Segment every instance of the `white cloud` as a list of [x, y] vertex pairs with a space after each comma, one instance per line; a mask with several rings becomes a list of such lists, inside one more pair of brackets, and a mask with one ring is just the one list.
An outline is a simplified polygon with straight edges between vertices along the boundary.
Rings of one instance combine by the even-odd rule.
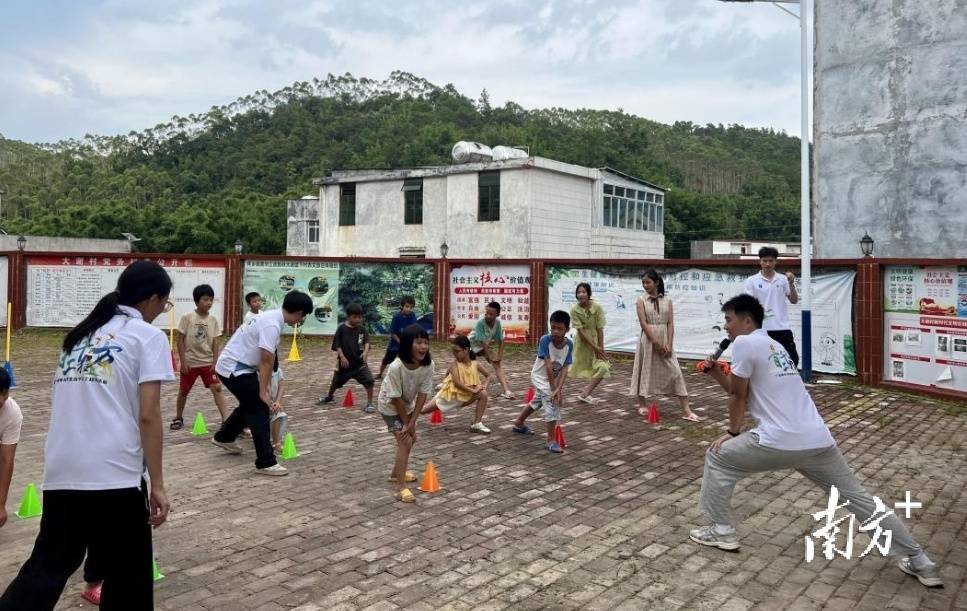
[[[147, 8], [113, 0], [65, 15], [59, 30], [39, 21], [17, 36], [0, 38], [0, 59], [13, 68], [0, 75], [0, 88], [19, 103], [0, 105], [0, 131], [8, 136], [37, 141], [80, 136], [85, 132], [120, 133], [149, 127], [175, 114], [197, 113], [260, 89], [274, 90], [300, 80], [347, 72], [380, 80], [395, 68], [408, 71], [441, 85], [450, 82], [471, 98], [486, 87], [495, 105], [512, 99], [526, 107], [618, 108], [660, 121], [731, 122], [774, 127], [798, 134], [798, 23], [767, 4], [730, 4], [692, 0], [613, 0], [608, 3], [555, 0], [456, 4], [435, 0], [415, 0], [389, 5], [376, 0], [335, 0], [260, 2], [256, 0], [180, 0]], [[66, 113], [70, 121], [53, 118]]]

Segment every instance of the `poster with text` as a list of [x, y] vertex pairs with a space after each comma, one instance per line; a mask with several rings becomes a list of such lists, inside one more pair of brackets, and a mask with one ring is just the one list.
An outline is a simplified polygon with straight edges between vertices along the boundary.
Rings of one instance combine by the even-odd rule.
[[[680, 358], [705, 358], [725, 336], [721, 306], [728, 299], [742, 292], [748, 271], [731, 271], [692, 268], [673, 270], [658, 270], [663, 277], [667, 296], [673, 300], [675, 319], [675, 352]], [[608, 350], [623, 352], [635, 352], [640, 335], [636, 309], [636, 300], [645, 293], [638, 275], [620, 275], [594, 269], [568, 268], [548, 266], [548, 313], [557, 309], [569, 310], [575, 304], [574, 289], [579, 282], [591, 284], [593, 297], [604, 309], [608, 323], [605, 329], [605, 345]], [[812, 277], [813, 369], [820, 372], [856, 374], [852, 326], [852, 293], [855, 271], [819, 273]], [[789, 319], [797, 344], [801, 346], [801, 310], [799, 304], [789, 304]]]
[[[143, 258], [126, 255], [72, 256], [31, 256], [27, 258], [27, 297], [26, 318], [27, 326], [42, 327], [73, 327], [89, 314], [99, 300], [106, 294], [116, 289], [118, 277], [128, 264]], [[214, 287], [215, 297], [211, 313], [224, 325], [225, 266], [221, 260], [199, 259], [186, 257], [151, 259], [162, 265], [172, 279], [173, 287], [170, 299], [176, 306], [171, 313], [158, 316], [153, 324], [158, 327], [167, 329], [176, 325], [181, 316], [194, 310], [193, 289], [202, 283]]]
[[925, 266], [897, 265], [884, 268], [884, 379], [953, 390], [967, 393], [967, 266]]
[[414, 297], [417, 321], [428, 333], [432, 334], [433, 322], [434, 268], [432, 264], [420, 263], [342, 263], [340, 267], [339, 319], [344, 320], [345, 308], [352, 303], [358, 303], [363, 307], [365, 323], [370, 334], [387, 335], [394, 314], [400, 310], [402, 296], [407, 295]]
[[[333, 335], [337, 327], [338, 300], [340, 277], [340, 263], [326, 261], [246, 260], [244, 266], [243, 277], [242, 306], [243, 313], [249, 310], [248, 306], [244, 301], [244, 296], [251, 292], [257, 292], [262, 296], [262, 311], [281, 308], [285, 295], [294, 290], [309, 295], [313, 302], [313, 312], [307, 317], [299, 333], [310, 335]], [[283, 332], [291, 333], [292, 328], [287, 326]]]
[[501, 305], [500, 318], [506, 343], [522, 343], [527, 341], [530, 321], [530, 265], [456, 265], [450, 271], [450, 333], [467, 335], [472, 332], [478, 320], [483, 318], [487, 304], [496, 302]]

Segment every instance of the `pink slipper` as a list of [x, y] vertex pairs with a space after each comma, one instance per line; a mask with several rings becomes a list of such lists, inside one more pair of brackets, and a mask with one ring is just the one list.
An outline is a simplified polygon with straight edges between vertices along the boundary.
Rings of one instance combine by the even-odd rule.
[[98, 584], [98, 585], [88, 588], [81, 594], [81, 597], [92, 604], [96, 606], [100, 605], [101, 598], [102, 584]]
[[682, 419], [685, 420], [693, 422], [700, 422], [704, 419], [695, 414], [691, 414], [690, 416], [682, 416]]

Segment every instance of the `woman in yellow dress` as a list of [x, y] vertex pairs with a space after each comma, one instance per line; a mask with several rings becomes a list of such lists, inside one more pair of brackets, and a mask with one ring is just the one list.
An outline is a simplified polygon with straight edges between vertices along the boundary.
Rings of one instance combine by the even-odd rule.
[[701, 420], [690, 408], [683, 374], [673, 350], [674, 336], [674, 315], [672, 300], [665, 295], [663, 280], [655, 270], [649, 270], [640, 276], [645, 293], [637, 299], [636, 307], [640, 328], [640, 335], [634, 363], [630, 392], [639, 399], [639, 412], [645, 413], [648, 397], [675, 395], [683, 411], [683, 419], [697, 422]]
[[573, 357], [573, 363], [570, 371], [573, 376], [589, 380], [582, 392], [577, 395], [577, 400], [590, 404], [592, 403], [591, 394], [600, 382], [611, 375], [611, 369], [604, 350], [603, 330], [606, 323], [605, 315], [602, 307], [591, 299], [592, 290], [589, 284], [581, 282], [576, 286], [575, 295], [577, 302], [570, 310], [571, 326], [575, 331]]

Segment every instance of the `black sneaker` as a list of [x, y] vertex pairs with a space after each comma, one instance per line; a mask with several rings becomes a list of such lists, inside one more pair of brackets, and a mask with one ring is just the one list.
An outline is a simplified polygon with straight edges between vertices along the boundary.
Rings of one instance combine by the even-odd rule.
[[317, 405], [329, 404], [334, 402], [334, 398], [331, 396], [323, 396], [318, 400]]

